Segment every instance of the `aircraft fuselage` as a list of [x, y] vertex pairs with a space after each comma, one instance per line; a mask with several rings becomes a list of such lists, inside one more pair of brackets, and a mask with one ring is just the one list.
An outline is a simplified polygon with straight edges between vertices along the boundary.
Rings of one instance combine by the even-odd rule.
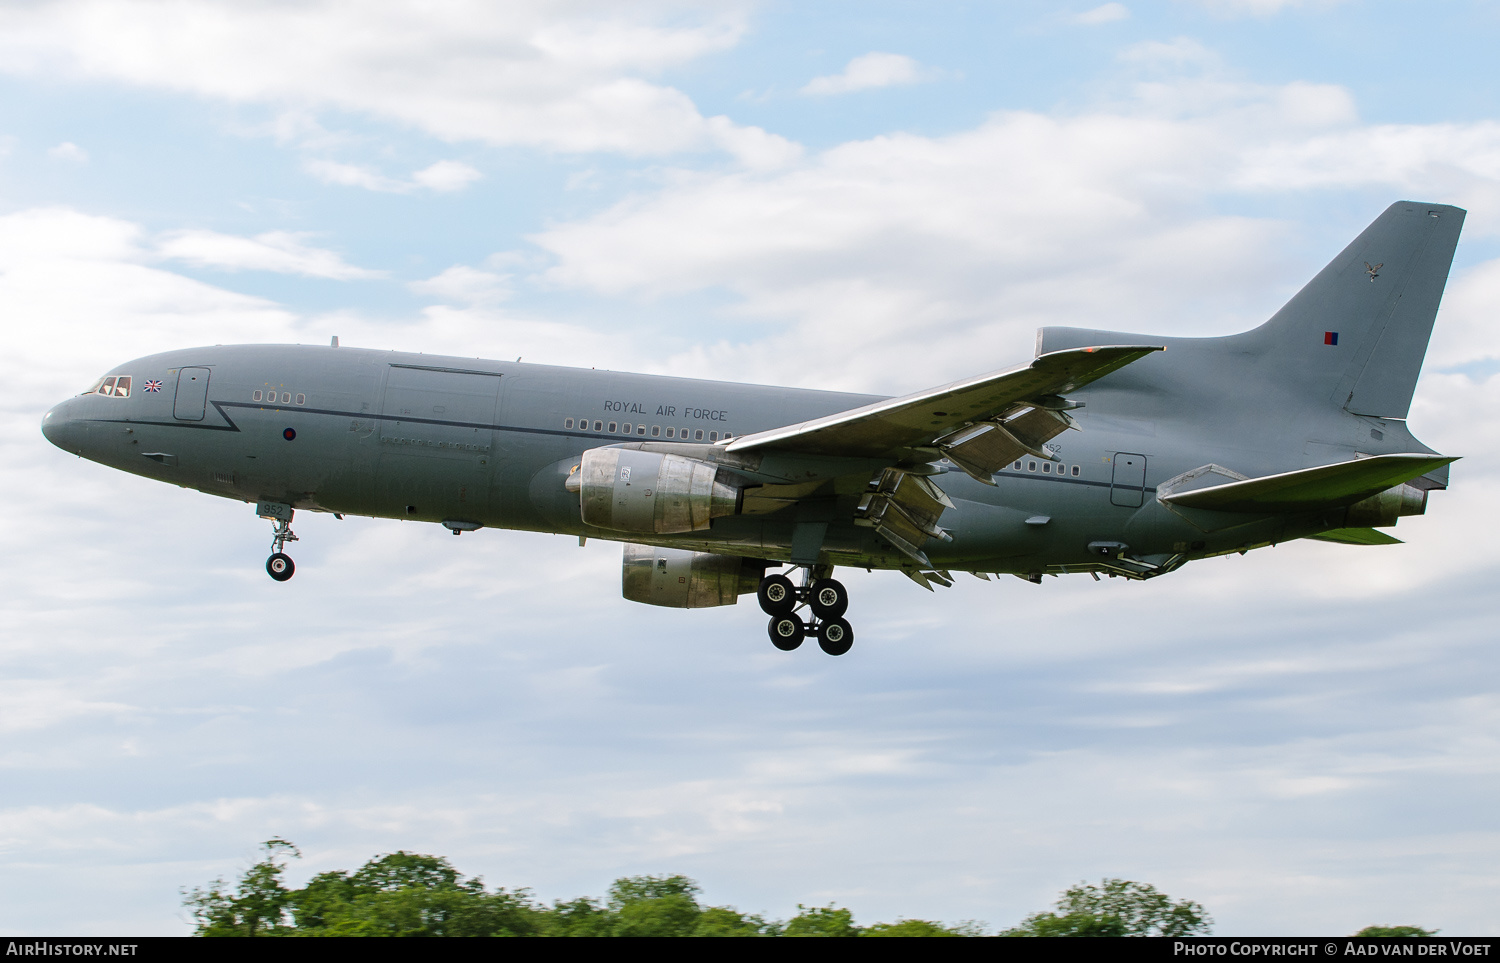
[[[869, 404], [874, 396], [340, 347], [246, 345], [175, 350], [128, 362], [109, 374], [131, 378], [129, 397], [89, 394], [67, 400], [49, 412], [43, 429], [58, 446], [114, 468], [228, 498], [344, 514], [569, 534], [788, 561], [801, 506], [714, 519], [711, 529], [671, 536], [592, 529], [580, 517], [578, 496], [563, 485], [586, 449], [625, 444], [711, 448], [723, 440]], [[1086, 405], [1074, 414], [1083, 431], [1064, 433], [1053, 446], [1058, 461], [1027, 457], [998, 472], [989, 487], [951, 468], [938, 477], [955, 506], [942, 517], [952, 539], [927, 544], [933, 568], [1023, 574], [1099, 570], [1100, 543], [1126, 545], [1137, 558], [1180, 560], [1264, 545], [1335, 526], [1340, 521], [1314, 515], [1248, 519], [1211, 531], [1162, 506], [1154, 497], [1158, 482], [1212, 461], [1250, 476], [1319, 462], [1302, 451], [1306, 425], [1262, 425], [1260, 432], [1219, 438], [1194, 429], [1196, 412], [1129, 411], [1130, 392], [1107, 391], [1108, 380], [1073, 394]], [[911, 567], [910, 561], [849, 520], [865, 485], [822, 491], [829, 526], [822, 547], [829, 563], [875, 568]], [[790, 484], [812, 485], [836, 473], [811, 460], [785, 460], [762, 470]], [[1401, 438], [1390, 438], [1389, 450], [1410, 450]], [[1298, 436], [1296, 445], [1277, 444], [1281, 434]], [[1385, 429], [1405, 437], [1400, 423]]]

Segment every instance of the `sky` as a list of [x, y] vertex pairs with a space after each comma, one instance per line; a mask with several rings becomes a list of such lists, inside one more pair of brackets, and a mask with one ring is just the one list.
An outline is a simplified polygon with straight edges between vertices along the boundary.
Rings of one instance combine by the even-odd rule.
[[[1500, 707], [1495, 596], [1500, 544], [1487, 538], [1500, 496], [1500, 98], [1500, 10], [1479, 2], [1235, 0], [1111, 3], [339, 2], [0, 4], [0, 581], [0, 934], [173, 935], [191, 931], [179, 890], [240, 873], [271, 835], [300, 846], [291, 882], [399, 849], [446, 855], [463, 872], [549, 900], [601, 894], [622, 874], [687, 873], [711, 903], [787, 918], [801, 905], [848, 905], [862, 923], [909, 917], [1010, 926], [1080, 880], [1131, 878], [1207, 906], [1219, 935], [1342, 935], [1372, 924], [1416, 924], [1452, 935], [1500, 935]], [[1061, 324], [1163, 335], [1225, 335], [1262, 322], [1386, 206], [1401, 198], [1456, 204], [1470, 211], [1409, 420], [1417, 438], [1463, 461], [1391, 548], [1303, 542], [1193, 564], [1157, 581], [969, 579], [931, 595], [893, 573], [847, 573], [858, 644], [845, 658], [771, 649], [755, 604], [680, 612], [622, 601], [617, 544], [489, 529], [457, 540], [436, 525], [298, 514], [297, 577], [275, 584], [262, 570], [271, 532], [247, 505], [165, 486], [70, 457], [42, 439], [41, 414], [118, 363], [159, 350], [222, 342], [341, 344], [889, 394], [911, 391], [1029, 359], [1037, 326]]]

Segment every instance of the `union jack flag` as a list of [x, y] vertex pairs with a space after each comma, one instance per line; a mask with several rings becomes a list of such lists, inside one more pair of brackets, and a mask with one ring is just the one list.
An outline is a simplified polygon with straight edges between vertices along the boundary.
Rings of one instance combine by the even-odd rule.
[[162, 387], [162, 382], [159, 380], [149, 380], [143, 385], [146, 392], [159, 392]]

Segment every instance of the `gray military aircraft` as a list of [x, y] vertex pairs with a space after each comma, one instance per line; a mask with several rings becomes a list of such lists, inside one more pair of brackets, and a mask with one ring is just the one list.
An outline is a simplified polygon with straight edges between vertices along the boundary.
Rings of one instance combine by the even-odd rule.
[[1193, 561], [1304, 537], [1363, 546], [1398, 542], [1380, 529], [1424, 511], [1429, 491], [1446, 488], [1450, 461], [1414, 439], [1405, 420], [1465, 214], [1452, 206], [1401, 201], [1391, 206], [1270, 320], [1247, 333], [1215, 338], [1158, 338], [1065, 327], [1042, 328], [1030, 363], [895, 398], [338, 347], [255, 345], [190, 348], [131, 360], [46, 414], [41, 428], [52, 444], [107, 466], [248, 503], [275, 525], [267, 571], [277, 581], [291, 578], [292, 515], [296, 509], [440, 523], [456, 534], [490, 526], [624, 541], [623, 595], [634, 602], [686, 608], [728, 605], [755, 591], [777, 648], [793, 650], [811, 633], [827, 654], [844, 654], [853, 644], [845, 587], [832, 577], [836, 565], [899, 571], [925, 587], [951, 585], [952, 572], [1010, 573], [1035, 582], [1068, 572], [1147, 580]]

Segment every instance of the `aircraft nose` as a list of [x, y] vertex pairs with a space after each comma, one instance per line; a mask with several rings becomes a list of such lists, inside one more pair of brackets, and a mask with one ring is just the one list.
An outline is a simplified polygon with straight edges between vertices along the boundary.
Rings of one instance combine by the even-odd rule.
[[86, 430], [72, 413], [73, 399], [69, 399], [55, 406], [44, 415], [41, 426], [42, 432], [49, 442], [62, 449], [75, 454], [79, 453], [83, 436]]

